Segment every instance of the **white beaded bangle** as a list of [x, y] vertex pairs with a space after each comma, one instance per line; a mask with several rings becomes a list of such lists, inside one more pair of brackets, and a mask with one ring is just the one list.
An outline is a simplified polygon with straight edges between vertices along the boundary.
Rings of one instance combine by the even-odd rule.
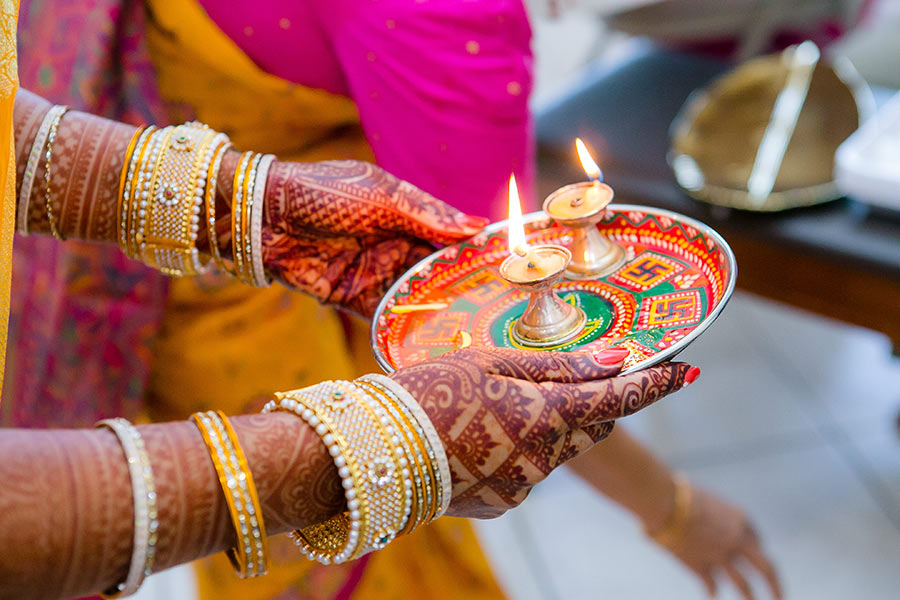
[[139, 168], [135, 185], [133, 213], [129, 219], [128, 236], [126, 252], [130, 258], [139, 259], [141, 255], [146, 222], [150, 209], [150, 194], [155, 182], [158, 169], [157, 163], [166, 141], [173, 130], [172, 125], [151, 132], [145, 157]]
[[362, 380], [355, 380], [354, 384], [370, 391], [370, 395], [385, 408], [391, 416], [406, 444], [409, 461], [407, 466], [412, 475], [415, 512], [411, 514], [405, 529], [400, 533], [410, 533], [430, 520], [438, 510], [437, 500], [439, 495], [437, 485], [439, 475], [434, 467], [435, 461], [427, 455], [430, 450], [423, 431], [409, 411], [392, 395], [376, 384]]
[[21, 185], [19, 197], [19, 209], [17, 221], [17, 230], [24, 235], [28, 235], [29, 231], [28, 224], [28, 212], [30, 204], [30, 198], [37, 169], [43, 154], [43, 149], [47, 141], [52, 123], [68, 109], [61, 105], [53, 105], [45, 115], [40, 125], [31, 147]]
[[452, 483], [449, 464], [444, 447], [436, 430], [425, 412], [408, 391], [400, 384], [386, 376], [379, 374], [366, 374], [360, 380], [374, 383], [394, 395], [413, 415], [424, 433], [434, 455], [441, 481], [441, 501], [440, 508], [435, 518], [444, 514], [448, 510], [452, 495]]
[[410, 515], [411, 496], [407, 492], [412, 486], [407, 466], [406, 451], [388, 415], [380, 406], [376, 406], [368, 394], [350, 382], [330, 381], [300, 390], [279, 394], [263, 408], [263, 413], [280, 410], [292, 412], [308, 423], [322, 439], [338, 470], [347, 501], [347, 512], [325, 523], [311, 526], [294, 534], [295, 542], [306, 556], [325, 564], [346, 562], [383, 547], [404, 527]]
[[100, 420], [95, 426], [109, 428], [119, 440], [127, 461], [132, 488], [134, 508], [134, 528], [132, 554], [129, 569], [125, 581], [118, 584], [115, 589], [103, 592], [105, 597], [114, 598], [130, 596], [139, 589], [145, 577], [152, 573], [159, 525], [157, 506], [157, 497], [152, 470], [143, 440], [139, 432], [133, 425], [123, 418]]
[[139, 159], [147, 149], [150, 137], [157, 128], [151, 125], [144, 129], [140, 134], [129, 157], [129, 162], [126, 172], [125, 183], [123, 187], [118, 226], [119, 245], [122, 250], [127, 253], [129, 244], [128, 227], [131, 218], [135, 218], [136, 204], [135, 195], [140, 193], [136, 186], [138, 163]]
[[265, 273], [262, 255], [262, 224], [266, 187], [269, 169], [275, 159], [275, 155], [267, 154], [260, 159], [253, 183], [253, 192], [248, 204], [248, 208], [250, 219], [250, 249], [249, 254], [251, 261], [254, 286], [259, 287], [268, 287], [271, 283]]

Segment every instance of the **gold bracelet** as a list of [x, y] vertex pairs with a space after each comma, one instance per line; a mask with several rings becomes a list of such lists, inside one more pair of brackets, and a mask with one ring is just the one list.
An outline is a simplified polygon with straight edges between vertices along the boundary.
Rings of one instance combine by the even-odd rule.
[[17, 222], [17, 230], [24, 235], [28, 235], [29, 231], [28, 215], [30, 204], [30, 198], [38, 166], [42, 156], [42, 152], [47, 141], [51, 125], [66, 110], [66, 106], [53, 105], [44, 116], [31, 146], [25, 171], [22, 178], [19, 196]]
[[142, 260], [142, 248], [145, 236], [145, 228], [151, 211], [152, 203], [151, 193], [156, 181], [164, 148], [174, 128], [168, 126], [157, 130], [149, 136], [146, 151], [139, 157], [138, 178], [132, 200], [132, 216], [130, 220], [128, 246], [128, 255], [137, 260]]
[[662, 546], [673, 550], [683, 541], [689, 530], [693, 507], [692, 496], [692, 489], [689, 481], [681, 473], [676, 473], [673, 478], [675, 488], [673, 505], [671, 514], [663, 525], [655, 531], [646, 531], [647, 535]]
[[68, 111], [68, 107], [62, 106], [57, 113], [55, 113], [50, 123], [45, 156], [45, 169], [44, 173], [45, 191], [45, 205], [46, 213], [50, 230], [54, 238], [60, 241], [64, 241], [65, 237], [61, 235], [54, 218], [52, 204], [51, 179], [52, 147], [56, 137], [59, 125], [64, 114]]
[[283, 411], [292, 412], [305, 421], [321, 438], [333, 459], [342, 483], [347, 501], [347, 511], [325, 522], [295, 531], [293, 535], [295, 542], [306, 556], [324, 564], [339, 563], [355, 559], [369, 552], [383, 547], [404, 529], [410, 513], [412, 483], [409, 477], [407, 451], [389, 414], [362, 389], [349, 382], [330, 381], [300, 390], [276, 394], [276, 399], [266, 404], [262, 412]]
[[232, 250], [235, 275], [243, 281], [244, 263], [244, 255], [242, 245], [242, 226], [243, 204], [246, 192], [245, 183], [249, 171], [249, 167], [253, 160], [255, 153], [251, 152], [244, 152], [239, 159], [234, 175], [233, 184], [231, 215]]
[[199, 215], [202, 202], [202, 189], [197, 193], [201, 156], [216, 134], [206, 126], [194, 121], [174, 128], [165, 139], [154, 170], [150, 191], [149, 216], [142, 232], [140, 254], [143, 262], [171, 276], [193, 275], [204, 270], [195, 242], [199, 226]]
[[251, 472], [238, 438], [226, 416], [220, 410], [193, 414], [191, 418], [199, 429], [217, 473], [233, 523], [238, 545], [226, 552], [240, 578], [256, 577], [265, 574], [268, 568], [268, 547], [261, 507]]
[[136, 129], [132, 137], [126, 150], [125, 158], [120, 176], [119, 189], [117, 197], [117, 211], [116, 238], [120, 244], [124, 241], [125, 223], [125, 216], [123, 212], [126, 208], [125, 200], [127, 195], [130, 196], [133, 183], [134, 170], [135, 164], [133, 159], [136, 148], [138, 148], [148, 127], [142, 126]]
[[208, 227], [208, 237], [211, 255], [216, 266], [224, 273], [229, 271], [226, 267], [219, 248], [216, 230], [216, 188], [223, 158], [232, 146], [231, 142], [227, 142], [216, 149], [207, 174], [207, 183], [204, 198]]
[[123, 209], [119, 219], [121, 229], [119, 239], [119, 246], [125, 254], [133, 259], [137, 259], [137, 236], [139, 235], [138, 224], [141, 217], [139, 211], [146, 216], [146, 208], [149, 194], [149, 188], [151, 171], [146, 166], [155, 160], [155, 151], [162, 131], [154, 126], [149, 126], [142, 134], [132, 155], [123, 195], [122, 205]]
[[434, 476], [435, 486], [434, 490], [436, 510], [428, 517], [427, 523], [443, 515], [448, 509], [452, 496], [452, 481], [449, 464], [443, 444], [436, 430], [424, 410], [405, 388], [390, 378], [380, 374], [368, 374], [359, 378], [357, 382], [373, 384], [378, 387], [391, 397], [404, 412], [409, 413], [419, 435], [426, 443], [427, 463], [432, 470]]
[[401, 466], [408, 469], [412, 477], [412, 494], [411, 498], [412, 510], [406, 526], [398, 535], [410, 533], [420, 525], [426, 522], [427, 514], [436, 510], [433, 501], [436, 496], [432, 494], [433, 472], [430, 467], [430, 463], [425, 460], [426, 451], [425, 442], [417, 433], [414, 425], [410, 420], [411, 415], [404, 414], [401, 408], [386, 395], [382, 389], [366, 381], [356, 380], [355, 384], [367, 390], [382, 406], [391, 416], [397, 425], [409, 457], [409, 461], [400, 461]]

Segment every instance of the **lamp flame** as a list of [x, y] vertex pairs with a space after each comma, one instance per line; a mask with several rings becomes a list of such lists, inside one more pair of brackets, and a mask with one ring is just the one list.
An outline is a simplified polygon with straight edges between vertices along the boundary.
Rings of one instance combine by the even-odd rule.
[[590, 179], [600, 181], [604, 178], [601, 170], [588, 150], [581, 138], [576, 138], [575, 143], [578, 156], [583, 168]]
[[511, 174], [509, 182], [508, 229], [508, 247], [510, 252], [523, 256], [527, 255], [528, 247], [525, 236], [522, 212], [515, 176]]

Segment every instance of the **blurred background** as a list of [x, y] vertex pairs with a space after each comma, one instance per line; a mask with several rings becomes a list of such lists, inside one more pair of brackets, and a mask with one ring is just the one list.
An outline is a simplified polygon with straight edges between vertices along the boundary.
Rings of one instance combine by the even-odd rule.
[[[900, 1], [686, 1], [530, 0], [537, 83], [531, 100], [538, 124], [539, 197], [560, 185], [580, 178], [570, 142], [578, 134], [594, 147], [618, 201], [661, 206], [696, 217], [718, 229], [735, 248], [740, 269], [737, 293], [719, 321], [684, 353], [684, 359], [704, 369], [697, 385], [627, 420], [623, 425], [693, 480], [746, 509], [779, 568], [787, 598], [824, 600], [852, 598], [887, 599], [900, 596], [900, 447], [897, 416], [900, 409], [900, 179], [900, 110], [887, 111], [900, 84]], [[741, 211], [724, 206], [732, 196], [699, 202], [681, 190], [668, 164], [671, 125], [689, 96], [749, 57], [785, 46], [793, 30], [815, 38], [828, 62], [848, 61], [868, 87], [860, 106], [872, 99], [869, 131], [842, 155], [837, 193], [851, 198], [774, 212]], [[507, 594], [514, 600], [700, 598], [706, 595], [699, 581], [643, 536], [634, 518], [606, 501], [566, 470], [559, 470], [518, 509], [497, 520], [478, 524], [478, 531]], [[152, 578], [139, 598], [189, 598], [190, 571], [180, 569]], [[805, 195], [785, 196], [798, 205], [818, 203], [823, 186]], [[735, 590], [724, 585], [720, 597], [737, 598]], [[760, 581], [751, 582], [764, 598]]]

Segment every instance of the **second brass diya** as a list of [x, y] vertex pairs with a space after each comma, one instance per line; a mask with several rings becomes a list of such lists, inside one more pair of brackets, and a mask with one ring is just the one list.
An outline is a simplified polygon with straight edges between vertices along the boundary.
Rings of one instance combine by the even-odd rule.
[[[562, 280], [567, 265], [572, 260], [572, 254], [564, 247], [552, 245], [535, 246], [532, 251], [536, 257], [541, 258], [551, 265], [544, 271], [536, 271], [527, 258], [513, 254], [506, 258], [500, 266], [500, 274], [504, 279], [517, 288], [529, 293], [529, 302], [522, 316], [515, 321], [511, 333], [512, 339], [522, 346], [540, 348], [558, 345], [576, 338], [583, 330], [587, 321], [586, 315], [582, 309], [564, 301], [554, 292], [554, 286]], [[529, 265], [535, 274], [529, 274]]]
[[547, 197], [543, 204], [543, 210], [559, 224], [571, 230], [573, 238], [570, 247], [572, 258], [565, 273], [568, 278], [578, 280], [599, 278], [616, 270], [625, 262], [626, 257], [624, 249], [601, 233], [597, 226], [602, 219], [606, 208], [613, 199], [614, 193], [611, 187], [599, 181], [575, 183], [559, 188]]

